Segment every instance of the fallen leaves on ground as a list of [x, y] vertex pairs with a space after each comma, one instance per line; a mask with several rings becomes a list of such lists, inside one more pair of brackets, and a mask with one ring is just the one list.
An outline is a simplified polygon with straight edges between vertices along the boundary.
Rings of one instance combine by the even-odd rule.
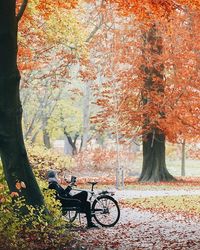
[[200, 250], [200, 237], [199, 233], [200, 229], [200, 218], [199, 214], [200, 210], [200, 196], [195, 196], [172, 196], [140, 198], [129, 200], [120, 200], [121, 215], [120, 222], [115, 226], [111, 228], [105, 228], [82, 230], [77, 231], [80, 240], [79, 249], [94, 250], [109, 250], [113, 249], [120, 250], [182, 250]]
[[[188, 190], [193, 189], [199, 189], [200, 185], [200, 178], [198, 177], [177, 177], [177, 181], [171, 182], [156, 182], [158, 183], [150, 182], [138, 182], [138, 178], [134, 177], [126, 177], [124, 180], [125, 188], [137, 190], [161, 190], [182, 189]], [[78, 177], [77, 181], [77, 185], [81, 186], [84, 185], [84, 186], [90, 181], [97, 181], [98, 183], [98, 187], [103, 185], [103, 186], [107, 185], [108, 186], [115, 186], [116, 183], [115, 176], [109, 176], [111, 177], [105, 176], [86, 176], [84, 177]], [[67, 183], [62, 183], [65, 184]]]
[[112, 228], [108, 228], [90, 229], [79, 232], [80, 242], [81, 249], [94, 250], [109, 250], [113, 249], [120, 250], [163, 250], [165, 249], [170, 250], [174, 249], [179, 250], [200, 250], [200, 235], [199, 237], [200, 224], [192, 220], [187, 222], [182, 218], [178, 217], [170, 217], [170, 215], [164, 216], [147, 211], [140, 211], [136, 209], [126, 208], [122, 208], [122, 215], [120, 223]]

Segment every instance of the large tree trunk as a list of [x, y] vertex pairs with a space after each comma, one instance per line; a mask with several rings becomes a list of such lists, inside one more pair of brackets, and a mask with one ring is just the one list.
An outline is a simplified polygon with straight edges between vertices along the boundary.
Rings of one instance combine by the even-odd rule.
[[0, 3], [0, 153], [6, 180], [11, 192], [16, 191], [16, 181], [22, 181], [26, 184], [26, 188], [21, 190], [20, 195], [24, 196], [27, 203], [34, 205], [43, 205], [43, 198], [29, 163], [26, 151], [24, 144], [21, 125], [22, 109], [19, 94], [19, 89], [20, 75], [17, 66], [17, 20], [15, 14], [15, 0], [1, 0]]
[[[143, 140], [143, 166], [141, 175], [139, 179], [141, 181], [150, 181], [154, 182], [163, 181], [170, 181], [176, 179], [171, 175], [170, 175], [166, 167], [165, 156], [165, 136], [164, 132], [160, 130], [157, 126], [159, 121], [156, 122], [152, 114], [152, 107], [157, 111], [156, 115], [161, 119], [165, 117], [163, 110], [159, 106], [158, 108], [157, 98], [162, 99], [164, 94], [164, 84], [165, 84], [163, 75], [164, 70], [164, 66], [162, 62], [159, 63], [159, 56], [162, 56], [162, 37], [158, 33], [156, 25], [152, 25], [148, 32], [144, 34], [143, 39], [144, 43], [143, 52], [144, 66], [143, 64], [141, 68], [144, 76], [144, 86], [142, 95], [142, 99], [144, 107], [149, 108], [149, 113], [144, 115], [144, 123], [143, 127], [144, 131]], [[153, 96], [156, 95], [155, 101]]]
[[149, 133], [143, 140], [143, 165], [142, 172], [140, 176], [139, 181], [149, 182], [170, 181], [175, 180], [173, 176], [169, 173], [166, 167], [165, 158], [165, 138], [164, 134], [160, 133], [152, 134], [154, 133]]

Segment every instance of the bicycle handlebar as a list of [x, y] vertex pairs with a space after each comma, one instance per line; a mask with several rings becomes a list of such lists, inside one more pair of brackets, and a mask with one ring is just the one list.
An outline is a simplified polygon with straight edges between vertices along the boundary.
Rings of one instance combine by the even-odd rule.
[[95, 185], [99, 182], [90, 181], [86, 183], [93, 185]]

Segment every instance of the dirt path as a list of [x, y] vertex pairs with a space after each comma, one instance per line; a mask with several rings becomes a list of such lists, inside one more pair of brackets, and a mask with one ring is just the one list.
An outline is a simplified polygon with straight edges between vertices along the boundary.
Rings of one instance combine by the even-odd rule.
[[[179, 250], [200, 250], [200, 222], [196, 222], [194, 218], [187, 218], [179, 215], [166, 213], [162, 214], [157, 214], [145, 211], [140, 211], [136, 209], [126, 208], [121, 208], [121, 217], [119, 222], [114, 228], [105, 228], [82, 230], [79, 231], [83, 247], [80, 249], [95, 250], [107, 250], [111, 249], [124, 250], [163, 250], [165, 249], [170, 250], [174, 249]], [[139, 192], [131, 191], [128, 196], [126, 191], [123, 195], [119, 193], [115, 195], [120, 199], [126, 197], [130, 198], [131, 193], [135, 195], [139, 193]], [[156, 192], [152, 193], [144, 191], [143, 195], [140, 190], [140, 194], [144, 198], [146, 193], [146, 197], [155, 196]], [[174, 195], [174, 191], [171, 190], [164, 194], [168, 195]], [[196, 189], [194, 192], [188, 191], [188, 194], [197, 194]], [[187, 193], [183, 190], [179, 195]], [[161, 191], [156, 194], [162, 195]]]
[[200, 195], [200, 189], [192, 190], [188, 190], [182, 189], [178, 190], [174, 189], [175, 190], [119, 190], [115, 191], [115, 196], [117, 200], [131, 198], [129, 199], [136, 198], [154, 197], [157, 196], [172, 196], [189, 195]]

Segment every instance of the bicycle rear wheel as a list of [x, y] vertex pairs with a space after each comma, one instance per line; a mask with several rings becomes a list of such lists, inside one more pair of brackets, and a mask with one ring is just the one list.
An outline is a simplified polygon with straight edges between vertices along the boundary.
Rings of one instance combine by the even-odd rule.
[[111, 227], [115, 225], [118, 221], [120, 217], [120, 210], [117, 201], [112, 197], [108, 195], [101, 195], [95, 199], [92, 205], [92, 213], [97, 223], [104, 227]]
[[77, 217], [78, 213], [77, 211], [68, 211], [64, 210], [62, 213], [65, 220], [71, 223], [74, 222]]

